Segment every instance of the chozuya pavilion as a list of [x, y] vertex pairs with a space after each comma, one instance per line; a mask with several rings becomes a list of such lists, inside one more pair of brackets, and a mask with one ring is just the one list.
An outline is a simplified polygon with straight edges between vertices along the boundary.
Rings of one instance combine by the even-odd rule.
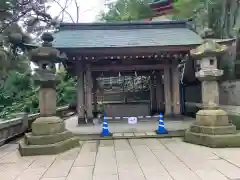
[[181, 60], [192, 55], [199, 60], [200, 68], [196, 75], [202, 82], [202, 95], [203, 109], [197, 113], [196, 121], [186, 132], [185, 141], [214, 147], [239, 146], [239, 140], [240, 134], [236, 132], [236, 127], [230, 123], [226, 112], [218, 108], [218, 99], [219, 93], [217, 80], [224, 72], [218, 69], [216, 56], [225, 51], [224, 47], [213, 41], [204, 41], [195, 33], [188, 28], [188, 23], [181, 21], [170, 21], [166, 22], [134, 22], [112, 23], [70, 24], [61, 24], [55, 36], [55, 41], [51, 34], [46, 33], [42, 36], [43, 44], [30, 52], [31, 61], [39, 65], [33, 77], [40, 86], [39, 96], [40, 112], [41, 117], [35, 120], [32, 125], [32, 133], [26, 133], [25, 138], [19, 143], [19, 150], [22, 155], [56, 154], [79, 145], [79, 139], [70, 132], [66, 130], [64, 122], [61, 118], [56, 117], [56, 96], [55, 85], [57, 81], [55, 74], [55, 63], [62, 62], [69, 73], [77, 77], [77, 101], [78, 123], [91, 122], [94, 116], [102, 109], [113, 119], [119, 119], [131, 116], [149, 119], [154, 118], [154, 114], [161, 111], [168, 115], [180, 115], [184, 100], [180, 92], [180, 86], [178, 65]]
[[179, 115], [182, 113], [184, 104], [180, 86], [180, 76], [178, 66], [179, 62], [184, 58], [190, 59], [189, 55], [191, 50], [200, 45], [203, 41], [200, 36], [195, 33], [185, 21], [165, 21], [161, 22], [127, 22], [105, 23], [81, 23], [79, 24], [65, 23], [60, 24], [57, 31], [54, 35], [53, 47], [66, 54], [67, 58], [63, 63], [68, 72], [77, 77], [77, 101], [78, 123], [91, 122], [94, 116], [100, 111], [104, 110], [110, 119], [120, 119], [132, 116], [140, 118], [150, 118], [162, 111], [167, 115]]

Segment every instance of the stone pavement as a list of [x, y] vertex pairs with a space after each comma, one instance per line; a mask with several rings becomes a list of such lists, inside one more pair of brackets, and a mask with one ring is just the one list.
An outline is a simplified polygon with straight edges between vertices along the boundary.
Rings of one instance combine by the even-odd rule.
[[79, 179], [84, 180], [216, 180], [235, 180], [240, 179], [240, 148], [213, 149], [205, 147], [184, 143], [180, 138], [162, 139], [157, 139], [153, 139], [107, 140], [81, 142], [83, 147], [76, 148], [61, 154], [48, 156], [20, 157], [17, 148], [17, 144], [7, 144], [0, 148], [0, 180], [75, 180]]
[[[149, 121], [140, 121], [136, 124], [129, 124], [125, 121], [115, 122], [110, 122], [108, 123], [109, 127], [109, 130], [113, 133], [134, 133], [151, 132], [155, 131], [158, 127], [158, 121], [155, 121], [151, 120]], [[73, 116], [65, 120], [66, 128], [67, 129], [75, 134], [99, 134], [102, 130], [102, 126], [101, 124], [97, 125], [89, 124], [78, 125], [77, 122], [77, 116]], [[175, 121], [170, 119], [166, 119], [165, 122], [165, 126], [168, 131], [184, 130], [188, 129], [195, 119], [187, 117], [184, 117], [184, 119]]]

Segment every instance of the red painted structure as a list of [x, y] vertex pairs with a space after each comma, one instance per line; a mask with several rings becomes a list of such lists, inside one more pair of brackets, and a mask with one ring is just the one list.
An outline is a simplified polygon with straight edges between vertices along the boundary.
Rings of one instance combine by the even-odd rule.
[[147, 19], [146, 20], [150, 21], [155, 17], [157, 17], [168, 14], [173, 12], [173, 1], [175, 0], [155, 0], [154, 2], [149, 4], [151, 9], [152, 9], [154, 13], [154, 17]]

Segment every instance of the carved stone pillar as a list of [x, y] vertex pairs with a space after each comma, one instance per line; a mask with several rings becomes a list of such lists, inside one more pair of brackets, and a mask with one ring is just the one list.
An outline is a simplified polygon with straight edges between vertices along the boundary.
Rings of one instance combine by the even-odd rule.
[[56, 115], [56, 92], [54, 88], [55, 87], [41, 87], [39, 90], [39, 99], [40, 115], [43, 116], [47, 116]]
[[85, 118], [85, 104], [84, 87], [84, 74], [81, 70], [79, 73], [78, 71], [77, 80], [77, 106], [78, 120], [78, 124], [82, 124], [86, 123]]
[[86, 86], [86, 107], [88, 124], [90, 122], [92, 122], [93, 116], [93, 110], [92, 101], [93, 103], [92, 94], [92, 90], [93, 86], [92, 75], [91, 68], [90, 64], [87, 64], [86, 69], [86, 84], [85, 82]]
[[185, 140], [187, 142], [203, 145], [211, 147], [240, 147], [240, 134], [236, 132], [236, 127], [232, 124], [229, 121], [227, 113], [223, 110], [219, 108], [219, 91], [217, 79], [223, 75], [223, 71], [218, 69], [217, 60], [217, 55], [221, 55], [221, 53], [225, 51], [226, 47], [225, 46], [221, 46], [214, 41], [206, 41], [195, 50], [190, 53], [198, 59], [201, 67], [200, 71], [196, 72], [196, 76], [202, 83], [202, 99], [203, 109], [198, 111], [196, 115], [196, 122], [186, 131]]
[[164, 69], [164, 90], [165, 106], [165, 115], [172, 115], [172, 101], [171, 94], [170, 73], [170, 69], [171, 68], [167, 67], [165, 68]]

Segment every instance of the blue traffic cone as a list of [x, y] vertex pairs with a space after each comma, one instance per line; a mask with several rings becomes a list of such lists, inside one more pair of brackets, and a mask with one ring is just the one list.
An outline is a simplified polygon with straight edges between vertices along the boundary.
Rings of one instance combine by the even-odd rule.
[[158, 134], [168, 134], [168, 132], [165, 128], [163, 117], [163, 115], [164, 114], [160, 113], [159, 123], [158, 128], [156, 132]]
[[108, 126], [108, 122], [106, 118], [106, 113], [104, 113], [104, 118], [102, 126], [102, 131], [101, 136], [104, 136], [102, 137], [107, 136], [112, 136], [112, 133], [109, 132]]

